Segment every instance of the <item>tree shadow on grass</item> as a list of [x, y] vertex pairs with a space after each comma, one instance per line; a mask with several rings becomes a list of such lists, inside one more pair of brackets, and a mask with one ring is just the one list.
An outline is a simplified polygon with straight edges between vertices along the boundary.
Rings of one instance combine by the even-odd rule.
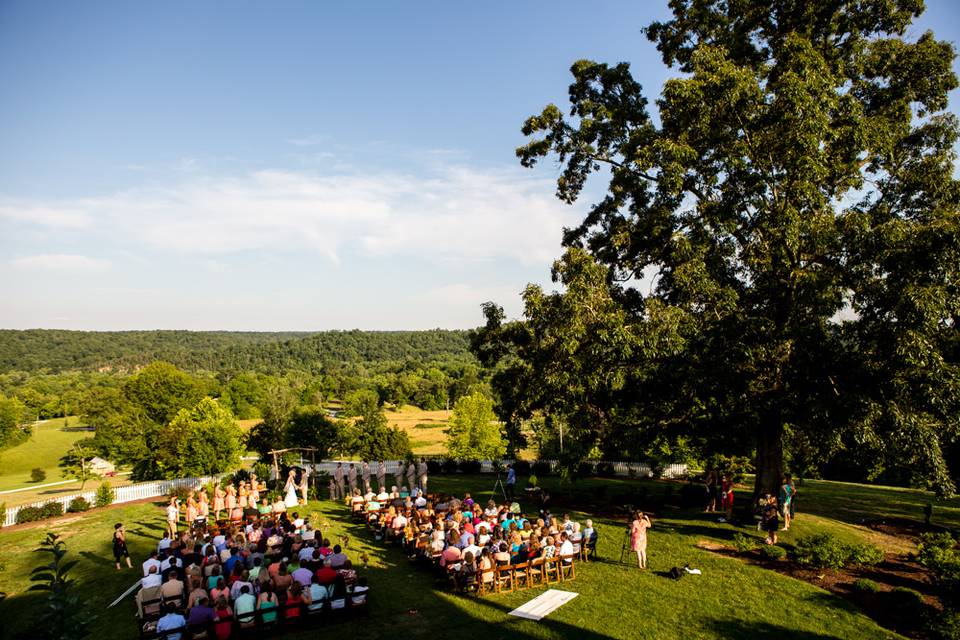
[[108, 556], [89, 551], [81, 551], [77, 554], [96, 564], [115, 568], [115, 564], [113, 560], [112, 555]]

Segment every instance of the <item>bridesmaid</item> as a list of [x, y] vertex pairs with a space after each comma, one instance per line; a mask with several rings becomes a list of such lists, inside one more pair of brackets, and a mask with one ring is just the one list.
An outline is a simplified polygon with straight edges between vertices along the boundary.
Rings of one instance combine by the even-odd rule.
[[186, 502], [186, 519], [189, 525], [192, 526], [198, 515], [199, 511], [198, 505], [193, 492], [191, 492]]
[[247, 484], [244, 482], [240, 482], [239, 487], [239, 505], [241, 509], [246, 509], [248, 505], [248, 495]]
[[256, 474], [252, 473], [250, 475], [250, 490], [248, 500], [250, 507], [255, 507], [259, 504], [260, 500], [259, 494], [260, 490]]
[[207, 521], [209, 516], [210, 507], [206, 490], [202, 488], [199, 493], [198, 512], [199, 517]]
[[216, 484], [214, 491], [214, 500], [213, 507], [215, 520], [220, 520], [220, 512], [224, 510], [225, 504], [224, 500], [225, 498], [225, 494], [222, 488], [219, 484]]
[[237, 505], [236, 491], [235, 487], [231, 484], [229, 484], [226, 489], [226, 508], [228, 516], [229, 517], [233, 510]]

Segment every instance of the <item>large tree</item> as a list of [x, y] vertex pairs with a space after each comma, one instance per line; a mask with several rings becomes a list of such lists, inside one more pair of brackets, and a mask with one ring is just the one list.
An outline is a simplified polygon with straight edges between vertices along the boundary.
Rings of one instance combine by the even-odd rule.
[[500, 431], [500, 426], [495, 420], [496, 416], [494, 412], [492, 400], [479, 391], [457, 399], [450, 420], [450, 426], [447, 431], [446, 446], [447, 452], [451, 457], [468, 460], [499, 459], [505, 454], [506, 446]]
[[[960, 189], [952, 174], [958, 121], [947, 109], [947, 93], [956, 86], [952, 46], [926, 33], [912, 40], [903, 35], [923, 7], [921, 0], [671, 0], [672, 19], [646, 28], [666, 64], [683, 74], [667, 81], [657, 102], [659, 124], [649, 115], [646, 98], [626, 63], [611, 65], [583, 60], [574, 63], [568, 114], [552, 104], [526, 121], [522, 131], [533, 139], [517, 151], [525, 167], [553, 155], [563, 164], [556, 195], [565, 202], [577, 201], [590, 175], [606, 176], [607, 192], [577, 227], [565, 230], [564, 245], [586, 252], [605, 272], [606, 284], [629, 332], [643, 334], [632, 325], [662, 324], [665, 312], [680, 333], [659, 348], [611, 352], [618, 345], [585, 334], [583, 353], [613, 355], [617, 366], [656, 367], [656, 374], [631, 381], [609, 372], [591, 396], [602, 402], [591, 409], [588, 397], [570, 399], [595, 412], [594, 425], [603, 430], [608, 416], [642, 402], [644, 415], [631, 418], [639, 431], [679, 426], [708, 445], [756, 450], [756, 491], [774, 491], [784, 466], [784, 441], [801, 432], [820, 432], [816, 439], [871, 452], [876, 460], [909, 464], [917, 476], [946, 493], [953, 490], [941, 449], [957, 436], [960, 383], [955, 344], [960, 313], [958, 207]], [[528, 297], [528, 323], [535, 325], [549, 316]], [[576, 329], [566, 317], [556, 317], [556, 326]], [[583, 258], [568, 253], [562, 264], [575, 264]], [[502, 332], [493, 321], [487, 332]]]
[[194, 408], [181, 410], [160, 432], [157, 439], [156, 463], [163, 476], [170, 478], [215, 474], [233, 470], [239, 467], [240, 462], [242, 431], [230, 411], [211, 398], [203, 398]]

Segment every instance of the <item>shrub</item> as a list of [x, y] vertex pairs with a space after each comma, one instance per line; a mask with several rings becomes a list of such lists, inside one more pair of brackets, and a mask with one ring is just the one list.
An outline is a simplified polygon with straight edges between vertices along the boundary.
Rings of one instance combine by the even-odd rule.
[[833, 535], [828, 533], [820, 533], [810, 536], [806, 536], [797, 541], [794, 554], [798, 564], [819, 568], [841, 569], [849, 557], [849, 549]]
[[186, 486], [176, 486], [171, 492], [170, 497], [177, 497], [182, 503], [186, 501], [189, 496], [191, 492], [190, 488]]
[[545, 477], [550, 475], [551, 471], [551, 466], [549, 462], [545, 461], [536, 461], [531, 468], [531, 473], [532, 473], [539, 477]]
[[854, 590], [867, 593], [875, 593], [879, 591], [879, 586], [875, 581], [864, 578], [859, 578], [852, 585]]
[[766, 545], [761, 548], [761, 553], [767, 560], [778, 561], [783, 560], [787, 555], [786, 550], [781, 547], [774, 545]]
[[529, 461], [523, 460], [515, 460], [513, 463], [513, 468], [517, 476], [528, 476], [531, 472], [531, 465]]
[[63, 507], [61, 503], [57, 502], [50, 502], [37, 507], [23, 507], [17, 512], [16, 523], [19, 524], [37, 521], [53, 517], [59, 516], [63, 514]]
[[458, 463], [456, 459], [448, 458], [443, 460], [442, 467], [442, 472], [445, 474], [452, 474], [457, 472], [458, 468]]
[[878, 564], [884, 560], [884, 554], [883, 550], [875, 545], [869, 544], [858, 544], [850, 547], [847, 560], [849, 563], [859, 565], [874, 565]]
[[33, 468], [31, 471], [31, 482], [43, 482], [46, 478], [46, 472], [41, 468]]
[[740, 533], [735, 533], [732, 539], [734, 547], [739, 553], [745, 553], [757, 548], [760, 542], [758, 538]]
[[925, 605], [921, 594], [915, 590], [903, 587], [895, 587], [888, 595], [889, 603], [889, 611], [896, 616], [909, 620], [917, 620], [921, 618], [925, 611]]
[[941, 596], [948, 605], [955, 607], [960, 606], [960, 551], [956, 547], [956, 542], [948, 532], [938, 534], [923, 534], [918, 547], [918, 560], [920, 564], [930, 570]]
[[576, 471], [578, 476], [583, 477], [591, 477], [594, 473], [594, 466], [591, 462], [583, 461], [577, 467]]
[[67, 512], [72, 513], [84, 512], [90, 509], [91, 507], [90, 503], [82, 496], [77, 496], [71, 500], [67, 508]]
[[230, 481], [232, 484], [236, 484], [240, 482], [249, 482], [250, 478], [250, 471], [243, 469], [239, 469], [232, 474]]
[[111, 505], [115, 498], [115, 493], [110, 484], [109, 481], [104, 480], [97, 489], [94, 500], [95, 507], [103, 507]]
[[461, 473], [470, 474], [475, 474], [480, 472], [481, 468], [481, 462], [478, 460], [462, 460], [459, 464], [459, 469]]
[[428, 471], [429, 475], [437, 475], [441, 473], [443, 466], [440, 460], [431, 459], [427, 461]]

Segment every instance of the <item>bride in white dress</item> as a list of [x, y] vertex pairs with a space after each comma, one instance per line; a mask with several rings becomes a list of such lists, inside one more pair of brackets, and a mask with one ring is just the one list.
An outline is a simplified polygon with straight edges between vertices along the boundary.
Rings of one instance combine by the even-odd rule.
[[297, 494], [297, 487], [295, 479], [295, 470], [291, 469], [288, 476], [288, 479], [285, 486], [285, 495], [284, 502], [287, 507], [294, 507], [298, 506], [299, 502]]

